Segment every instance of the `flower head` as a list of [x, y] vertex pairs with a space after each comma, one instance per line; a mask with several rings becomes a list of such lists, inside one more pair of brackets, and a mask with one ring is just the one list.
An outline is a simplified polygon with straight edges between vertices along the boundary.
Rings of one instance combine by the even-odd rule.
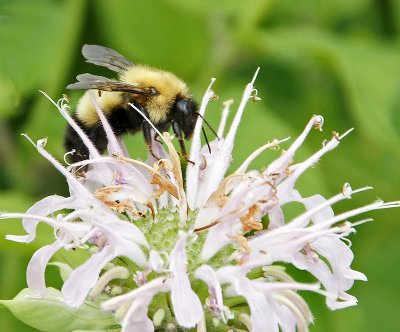
[[[63, 301], [71, 307], [79, 307], [88, 301], [99, 303], [101, 311], [112, 312], [124, 331], [150, 331], [178, 326], [204, 331], [208, 328], [235, 326], [253, 331], [306, 331], [312, 319], [309, 307], [296, 291], [305, 290], [324, 295], [329, 308], [336, 309], [356, 305], [357, 299], [347, 293], [355, 280], [366, 280], [365, 275], [350, 268], [354, 256], [346, 241], [346, 236], [353, 232], [357, 222], [349, 222], [349, 218], [371, 210], [399, 206], [398, 202], [386, 203], [380, 201], [337, 215], [333, 213], [332, 205], [370, 187], [353, 190], [347, 183], [338, 194], [328, 199], [318, 195], [304, 197], [295, 188], [296, 180], [327, 152], [337, 147], [350, 130], [342, 135], [336, 134], [304, 162], [294, 163], [296, 152], [313, 128], [322, 130], [323, 118], [314, 114], [298, 138], [275, 160], [262, 171], [248, 170], [250, 163], [266, 149], [278, 149], [288, 139], [275, 139], [253, 152], [234, 173], [226, 175], [232, 156], [235, 135], [248, 99], [259, 100], [254, 84], [258, 71], [247, 87], [226, 137], [223, 133], [231, 102], [226, 102], [216, 140], [210, 142], [211, 152], [200, 141], [202, 120], [207, 104], [214, 94], [210, 84], [203, 98], [193, 137], [188, 164], [184, 176], [178, 154], [168, 133], [158, 134], [165, 146], [153, 139], [153, 152], [162, 159], [157, 160], [152, 156], [145, 162], [130, 157], [122, 141], [117, 139], [96, 101], [92, 98], [108, 138], [108, 155], [100, 155], [96, 148], [67, 112], [68, 106], [63, 99], [55, 104], [89, 149], [90, 159], [65, 167], [45, 150], [45, 140], [30, 143], [66, 177], [70, 192], [70, 197], [48, 196], [34, 205], [24, 214], [3, 213], [0, 218], [22, 217], [27, 236], [7, 235], [8, 240], [30, 243], [35, 237], [37, 224], [42, 221], [54, 228], [55, 242], [36, 250], [27, 268], [27, 282], [30, 289], [42, 297], [46, 294], [44, 271], [54, 253], [61, 249], [86, 248], [92, 253], [85, 263], [72, 269], [61, 290]], [[281, 263], [290, 264], [313, 275], [317, 284], [298, 283], [287, 273]], [[290, 220], [286, 219], [282, 207], [292, 201], [304, 204], [305, 212]], [[76, 169], [86, 167], [84, 175], [76, 177]]]

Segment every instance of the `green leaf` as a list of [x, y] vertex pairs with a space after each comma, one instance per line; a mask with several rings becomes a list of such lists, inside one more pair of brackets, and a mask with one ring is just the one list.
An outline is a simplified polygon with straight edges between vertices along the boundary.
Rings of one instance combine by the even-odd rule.
[[61, 301], [61, 292], [53, 288], [47, 288], [47, 293], [45, 298], [41, 299], [30, 297], [35, 294], [29, 289], [23, 289], [13, 300], [0, 300], [0, 304], [9, 309], [13, 314], [17, 318], [26, 324], [35, 328], [41, 331], [55, 331], [60, 332], [64, 331], [85, 330], [103, 330], [117, 326], [111, 314], [102, 313], [97, 305], [93, 303], [87, 302], [78, 308], [71, 307]]
[[48, 264], [51, 265], [56, 266], [59, 268], [60, 274], [61, 277], [64, 282], [68, 279], [73, 270], [73, 268], [69, 265], [65, 263], [57, 262], [52, 262]]

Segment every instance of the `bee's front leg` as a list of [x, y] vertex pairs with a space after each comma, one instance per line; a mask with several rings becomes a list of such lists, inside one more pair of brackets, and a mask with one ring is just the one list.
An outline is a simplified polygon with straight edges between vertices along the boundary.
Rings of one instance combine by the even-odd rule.
[[182, 131], [178, 123], [179, 122], [174, 121], [173, 124], [173, 130], [179, 142], [181, 150], [181, 154], [182, 156], [187, 162], [193, 164], [191, 165], [195, 165], [195, 163], [189, 159], [187, 155], [185, 145], [182, 136]]
[[[142, 125], [142, 130], [143, 132], [146, 145], [150, 153], [156, 160], [160, 160], [160, 158], [154, 154], [153, 149], [152, 151], [152, 146], [151, 129], [151, 125], [146, 121], [144, 121]], [[148, 116], [147, 114], [144, 115]]]

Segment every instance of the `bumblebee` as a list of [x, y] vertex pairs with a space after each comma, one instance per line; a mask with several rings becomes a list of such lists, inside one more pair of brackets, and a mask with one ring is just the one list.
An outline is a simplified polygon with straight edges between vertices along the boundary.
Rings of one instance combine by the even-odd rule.
[[[171, 126], [179, 142], [183, 158], [188, 161], [187, 155], [183, 139], [189, 140], [192, 136], [197, 119], [200, 115], [197, 111], [199, 106], [193, 99], [186, 84], [172, 73], [141, 65], [136, 65], [112, 49], [97, 45], [83, 45], [82, 53], [87, 62], [105, 67], [119, 74], [119, 80], [111, 79], [86, 73], [77, 76], [77, 82], [66, 86], [71, 90], [97, 90], [95, 97], [117, 137], [127, 133], [134, 134], [141, 130], [144, 135], [145, 142], [151, 153], [155, 157], [151, 148], [151, 125], [145, 120], [141, 114], [131, 107], [129, 103], [135, 105], [152, 123], [161, 132], [168, 131]], [[101, 154], [106, 150], [108, 141], [105, 133], [95, 108], [90, 99], [89, 91], [87, 91], [80, 100], [73, 118], [85, 132]], [[73, 162], [89, 159], [88, 149], [71, 126], [67, 126], [64, 144], [67, 151], [75, 150], [71, 157]]]

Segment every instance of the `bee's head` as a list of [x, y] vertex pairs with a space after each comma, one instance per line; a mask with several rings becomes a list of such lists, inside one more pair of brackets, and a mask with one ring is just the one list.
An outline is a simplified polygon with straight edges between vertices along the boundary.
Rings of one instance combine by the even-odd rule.
[[193, 133], [196, 122], [198, 117], [197, 114], [198, 104], [191, 99], [178, 98], [175, 103], [173, 110], [173, 117], [175, 121], [177, 121], [185, 136], [186, 140], [190, 139]]

